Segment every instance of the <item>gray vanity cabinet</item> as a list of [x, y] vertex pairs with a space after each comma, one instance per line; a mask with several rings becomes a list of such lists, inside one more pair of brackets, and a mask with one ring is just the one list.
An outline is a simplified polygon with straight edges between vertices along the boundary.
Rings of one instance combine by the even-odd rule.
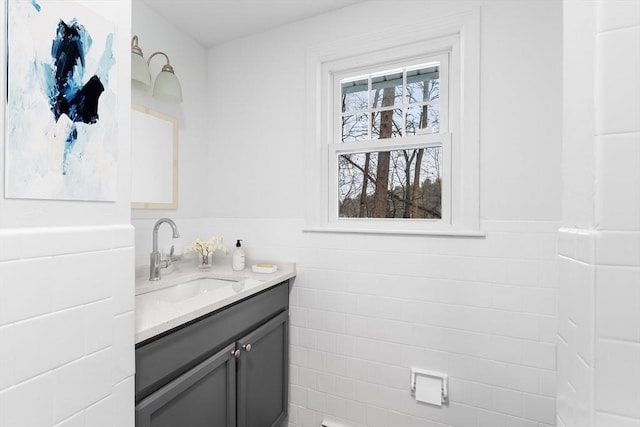
[[252, 427], [256, 426], [273, 427], [280, 426], [287, 413], [288, 400], [287, 396], [288, 382], [287, 352], [288, 344], [288, 312], [281, 314], [239, 341], [238, 348], [243, 350], [238, 361], [238, 380], [237, 427]]
[[136, 345], [136, 427], [280, 427], [287, 416], [288, 398], [288, 282], [284, 282], [258, 294], [160, 336]]
[[229, 346], [164, 386], [149, 397], [136, 406], [136, 427], [174, 427], [178, 426], [201, 427], [219, 426], [224, 427], [232, 427], [236, 426], [235, 407], [236, 403], [235, 388], [235, 357], [231, 354], [235, 346]]

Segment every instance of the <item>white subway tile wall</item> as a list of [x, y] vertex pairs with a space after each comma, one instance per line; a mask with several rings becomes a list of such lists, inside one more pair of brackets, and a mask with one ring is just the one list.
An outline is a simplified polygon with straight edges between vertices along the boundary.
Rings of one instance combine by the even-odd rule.
[[[565, 57], [565, 71], [577, 67], [595, 69], [595, 74], [586, 73], [580, 94], [565, 89], [565, 111], [583, 109], [584, 115], [578, 119], [565, 117], [565, 158], [570, 158], [579, 151], [592, 152], [596, 167], [590, 179], [583, 173], [592, 163], [573, 164], [573, 169], [564, 168], [565, 177], [582, 177], [582, 192], [591, 194], [590, 206], [594, 212], [593, 221], [583, 221], [575, 215], [563, 215], [563, 223], [567, 225], [559, 234], [560, 267], [558, 318], [558, 404], [557, 425], [561, 427], [640, 427], [640, 133], [640, 2], [632, 0], [589, 2], [565, 2], [565, 42], [580, 33], [583, 43], [581, 51], [573, 50]], [[584, 103], [585, 93], [593, 96], [593, 103]], [[567, 146], [568, 141], [579, 141], [574, 147]], [[566, 193], [565, 205], [573, 195]], [[584, 133], [582, 129], [592, 129], [591, 135]]]
[[[556, 250], [558, 222], [484, 222], [487, 238], [473, 239], [423, 238], [383, 236], [320, 235], [301, 231], [304, 226], [301, 220], [211, 219], [205, 229], [225, 231], [225, 241], [245, 235], [247, 258], [255, 260], [289, 260], [297, 262], [298, 274], [293, 283], [290, 299], [290, 427], [318, 427], [323, 419], [332, 419], [350, 426], [409, 427], [413, 426], [464, 427], [524, 426], [547, 427], [555, 424], [555, 363], [557, 279]], [[441, 371], [450, 374], [450, 405], [439, 408], [416, 402], [410, 391], [410, 367]], [[532, 251], [522, 245], [531, 245], [538, 249]]]
[[133, 228], [129, 226], [100, 227], [40, 229], [0, 231], [0, 240], [8, 247], [34, 249], [35, 256], [26, 256], [30, 251], [4, 252], [0, 258], [0, 421], [1, 427], [82, 426], [133, 426], [134, 318], [133, 277], [134, 273]]

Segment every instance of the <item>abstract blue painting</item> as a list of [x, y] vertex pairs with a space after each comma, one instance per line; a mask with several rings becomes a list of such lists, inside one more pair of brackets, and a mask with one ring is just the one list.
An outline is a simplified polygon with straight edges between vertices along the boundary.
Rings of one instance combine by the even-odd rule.
[[5, 198], [16, 198], [101, 201], [115, 201], [117, 181], [116, 95], [116, 72], [114, 50], [114, 24], [77, 2], [49, 0], [8, 0], [6, 132], [5, 145]]

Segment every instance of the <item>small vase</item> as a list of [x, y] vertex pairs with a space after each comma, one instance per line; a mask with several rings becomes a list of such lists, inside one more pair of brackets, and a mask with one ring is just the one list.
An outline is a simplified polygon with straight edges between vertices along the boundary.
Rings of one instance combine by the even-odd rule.
[[198, 254], [197, 258], [198, 262], [198, 267], [201, 269], [208, 269], [212, 268], [212, 261], [213, 255], [212, 253], [204, 255], [199, 253]]

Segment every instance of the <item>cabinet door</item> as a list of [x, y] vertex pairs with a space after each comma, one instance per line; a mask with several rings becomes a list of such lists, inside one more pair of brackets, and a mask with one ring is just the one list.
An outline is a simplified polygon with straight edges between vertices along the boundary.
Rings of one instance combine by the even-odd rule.
[[136, 427], [235, 427], [236, 419], [236, 390], [235, 386], [236, 376], [236, 360], [232, 353], [236, 347], [234, 343], [220, 351], [142, 400], [136, 407]]
[[287, 310], [238, 341], [238, 348], [242, 351], [238, 363], [238, 427], [264, 427], [279, 426], [287, 416], [288, 402], [288, 312]]

